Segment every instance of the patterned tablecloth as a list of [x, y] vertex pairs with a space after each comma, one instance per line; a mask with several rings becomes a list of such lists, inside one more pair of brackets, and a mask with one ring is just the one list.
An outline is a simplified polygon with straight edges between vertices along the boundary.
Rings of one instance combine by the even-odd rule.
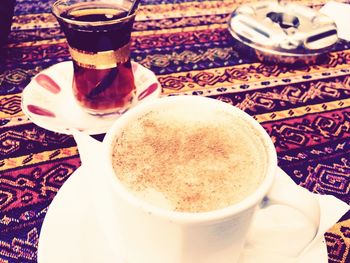
[[[328, 56], [326, 63], [298, 68], [263, 64], [238, 52], [227, 29], [227, 20], [231, 11], [245, 0], [203, 1], [181, 0], [143, 0], [134, 28], [132, 46], [132, 56], [134, 60], [155, 72], [162, 87], [164, 96], [172, 94], [192, 94], [212, 97], [234, 105], [254, 116], [269, 133], [277, 149], [279, 165], [298, 184], [315, 193], [333, 195], [349, 204], [350, 196], [350, 47], [348, 42], [340, 41]], [[28, 120], [21, 110], [21, 92], [35, 74], [56, 63], [70, 59], [65, 39], [49, 9], [54, 0], [17, 0], [12, 31], [5, 52], [5, 62], [1, 61], [0, 85], [0, 262], [37, 262], [38, 240], [43, 220], [51, 202], [62, 185], [81, 164], [75, 142], [71, 136], [55, 133], [39, 127]], [[350, 262], [350, 213], [347, 214], [325, 234], [330, 262]], [[326, 1], [304, 0], [298, 2], [317, 8], [321, 7]]]

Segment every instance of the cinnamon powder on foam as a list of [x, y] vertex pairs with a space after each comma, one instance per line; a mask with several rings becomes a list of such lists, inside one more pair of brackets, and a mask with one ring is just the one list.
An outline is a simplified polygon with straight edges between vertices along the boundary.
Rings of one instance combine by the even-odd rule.
[[168, 111], [152, 111], [129, 123], [123, 130], [120, 136], [116, 138], [113, 153], [113, 166], [117, 176], [122, 183], [136, 195], [157, 206], [176, 211], [191, 212], [203, 212], [223, 208], [238, 202], [254, 191], [261, 182], [265, 169], [266, 158], [263, 145], [256, 137], [255, 132], [241, 119], [225, 112], [199, 111], [188, 112], [183, 109], [173, 109]]

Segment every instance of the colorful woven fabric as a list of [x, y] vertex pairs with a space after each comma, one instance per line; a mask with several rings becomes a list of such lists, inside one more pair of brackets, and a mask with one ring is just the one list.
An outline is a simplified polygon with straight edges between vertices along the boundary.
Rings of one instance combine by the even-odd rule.
[[[163, 96], [178, 94], [189, 94], [212, 97], [237, 106], [256, 118], [268, 132], [276, 146], [280, 166], [298, 184], [316, 193], [333, 195], [350, 205], [350, 43], [341, 40], [323, 62], [316, 65], [297, 68], [259, 63], [256, 59], [238, 51], [227, 29], [227, 19], [234, 8], [245, 0], [202, 1], [184, 0], [143, 0], [134, 28], [132, 43], [132, 56], [134, 60], [155, 72], [163, 89]], [[64, 182], [81, 165], [75, 142], [71, 136], [55, 133], [39, 127], [31, 122], [21, 110], [21, 93], [33, 76], [49, 66], [70, 59], [64, 36], [50, 10], [53, 0], [17, 0], [14, 19], [8, 45], [4, 47], [0, 70], [0, 263], [37, 263], [38, 240], [43, 221], [51, 201]], [[350, 213], [348, 213], [325, 234], [328, 249], [329, 263], [350, 263]], [[319, 9], [327, 0], [302, 0], [297, 2]]]

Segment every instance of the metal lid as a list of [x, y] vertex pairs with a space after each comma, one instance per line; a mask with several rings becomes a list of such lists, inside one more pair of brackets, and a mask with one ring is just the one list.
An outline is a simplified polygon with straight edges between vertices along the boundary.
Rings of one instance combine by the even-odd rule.
[[[250, 3], [239, 6], [231, 15], [228, 23], [230, 32], [234, 38], [243, 44], [252, 48], [261, 56], [262, 54], [266, 58], [271, 58], [279, 60], [283, 62], [294, 62], [296, 58], [304, 60], [310, 57], [319, 55], [329, 50], [338, 40], [336, 24], [331, 18], [319, 12], [308, 7], [297, 4], [289, 3], [280, 3], [276, 1], [262, 2]], [[287, 58], [294, 58], [292, 60]]]

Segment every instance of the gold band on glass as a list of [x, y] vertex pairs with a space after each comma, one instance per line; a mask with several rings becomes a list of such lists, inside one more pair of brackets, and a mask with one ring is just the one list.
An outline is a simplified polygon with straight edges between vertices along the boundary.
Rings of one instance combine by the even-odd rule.
[[91, 52], [84, 51], [73, 48], [69, 46], [69, 51], [72, 58], [79, 66], [87, 68], [96, 69], [106, 69], [115, 67], [122, 63], [125, 63], [129, 59], [130, 55], [130, 42], [122, 47], [116, 50], [104, 51], [95, 53]]

